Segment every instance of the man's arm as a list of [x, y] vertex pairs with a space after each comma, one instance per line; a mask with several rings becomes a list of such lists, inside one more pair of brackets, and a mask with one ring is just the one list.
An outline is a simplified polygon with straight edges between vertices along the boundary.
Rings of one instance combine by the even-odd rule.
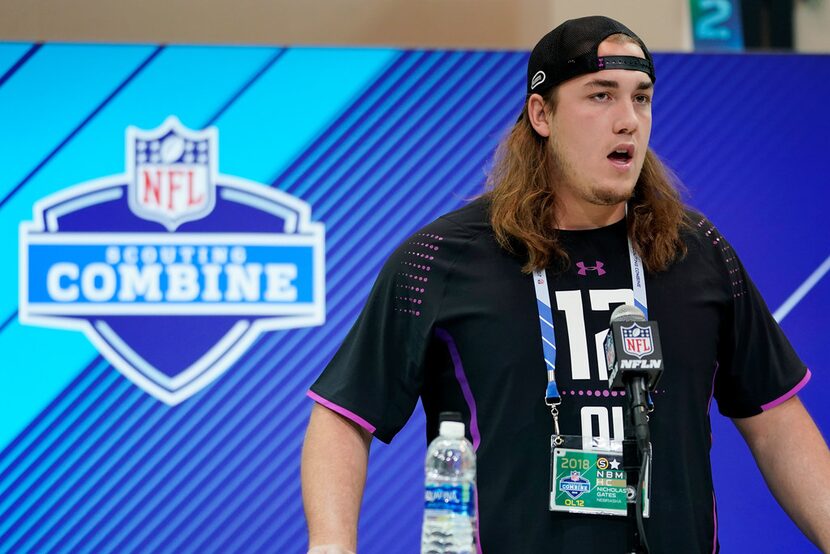
[[319, 404], [314, 403], [303, 447], [301, 469], [301, 478], [304, 507], [309, 530], [309, 548], [315, 554], [345, 554], [356, 550], [358, 516], [365, 482], [369, 451], [372, 435], [360, 426]]
[[[821, 434], [810, 416], [798, 398], [794, 397], [774, 408], [753, 417], [732, 419], [749, 446], [769, 488], [781, 506], [809, 539], [826, 553], [830, 553], [830, 452]], [[812, 479], [802, 479], [803, 475], [810, 475]]]

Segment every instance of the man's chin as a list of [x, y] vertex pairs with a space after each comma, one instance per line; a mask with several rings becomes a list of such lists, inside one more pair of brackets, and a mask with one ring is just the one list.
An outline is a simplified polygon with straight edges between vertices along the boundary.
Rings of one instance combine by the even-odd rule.
[[592, 191], [592, 195], [591, 202], [597, 205], [606, 206], [614, 206], [628, 201], [631, 197], [633, 193], [633, 187], [632, 190], [624, 191], [616, 190], [596, 189]]

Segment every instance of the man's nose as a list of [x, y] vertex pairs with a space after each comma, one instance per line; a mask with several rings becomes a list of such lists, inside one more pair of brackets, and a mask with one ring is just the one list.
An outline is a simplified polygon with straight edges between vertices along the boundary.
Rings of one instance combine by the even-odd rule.
[[633, 134], [638, 128], [639, 124], [634, 105], [630, 102], [621, 102], [616, 106], [614, 124], [614, 134]]

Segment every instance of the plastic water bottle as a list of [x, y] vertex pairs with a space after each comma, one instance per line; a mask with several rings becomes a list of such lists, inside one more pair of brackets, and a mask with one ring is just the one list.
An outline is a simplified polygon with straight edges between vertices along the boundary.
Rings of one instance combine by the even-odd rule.
[[475, 483], [476, 465], [474, 447], [465, 437], [465, 427], [458, 413], [444, 412], [441, 416], [439, 434], [428, 447], [425, 464], [425, 506], [421, 554], [475, 554], [476, 506], [476, 492]]

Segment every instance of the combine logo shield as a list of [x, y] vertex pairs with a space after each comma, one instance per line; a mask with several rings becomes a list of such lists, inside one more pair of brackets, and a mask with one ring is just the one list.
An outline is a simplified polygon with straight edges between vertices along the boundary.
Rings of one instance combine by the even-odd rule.
[[570, 477], [561, 478], [559, 481], [559, 490], [569, 495], [572, 499], [576, 499], [591, 490], [591, 483], [581, 475], [579, 471], [571, 471]]
[[218, 173], [218, 133], [214, 127], [197, 132], [184, 127], [172, 116], [157, 129], [146, 131], [130, 127], [126, 133], [126, 173], [79, 184], [35, 203], [33, 221], [20, 224], [20, 322], [27, 324], [82, 330], [102, 354], [131, 381], [160, 400], [174, 406], [202, 389], [233, 365], [263, 331], [321, 325], [325, 320], [324, 226], [312, 221], [309, 204], [265, 185]]

